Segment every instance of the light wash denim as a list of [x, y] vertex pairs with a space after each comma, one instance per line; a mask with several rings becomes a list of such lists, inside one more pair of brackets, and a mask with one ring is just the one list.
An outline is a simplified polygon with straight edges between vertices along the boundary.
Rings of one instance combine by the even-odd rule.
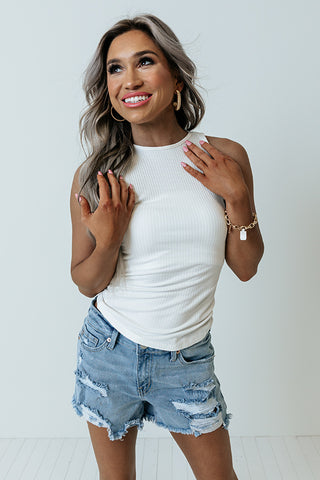
[[96, 296], [92, 301], [78, 337], [77, 352], [77, 367], [75, 371], [75, 388], [71, 403], [76, 413], [95, 425], [106, 428], [111, 440], [122, 439], [130, 427], [137, 425], [139, 430], [143, 430], [144, 420], [153, 422], [171, 431], [198, 436], [215, 430], [221, 426], [228, 430], [231, 414], [227, 412], [227, 406], [220, 388], [220, 383], [214, 372], [214, 348], [211, 342], [210, 330], [202, 340], [189, 347], [176, 351], [169, 351], [152, 348], [133, 342], [114, 328], [95, 306]]

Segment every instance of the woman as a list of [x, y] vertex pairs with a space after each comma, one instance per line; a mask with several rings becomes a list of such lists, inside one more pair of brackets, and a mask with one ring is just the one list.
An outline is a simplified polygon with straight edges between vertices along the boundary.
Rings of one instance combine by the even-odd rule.
[[101, 479], [135, 479], [135, 447], [138, 428], [143, 429], [143, 419], [168, 429], [186, 457], [197, 479], [233, 480], [237, 478], [233, 468], [228, 428], [230, 417], [214, 369], [214, 352], [210, 331], [215, 289], [224, 260], [241, 280], [247, 281], [255, 274], [263, 252], [263, 244], [255, 213], [252, 176], [248, 157], [242, 145], [228, 139], [207, 136], [194, 130], [204, 115], [204, 103], [195, 86], [195, 65], [187, 56], [177, 38], [168, 26], [154, 15], [143, 15], [130, 19], [121, 20], [105, 33], [87, 70], [84, 85], [89, 106], [80, 121], [82, 134], [91, 146], [91, 154], [75, 172], [70, 199], [73, 231], [71, 274], [81, 293], [93, 298], [79, 335], [75, 390], [72, 403], [77, 414], [86, 418]]

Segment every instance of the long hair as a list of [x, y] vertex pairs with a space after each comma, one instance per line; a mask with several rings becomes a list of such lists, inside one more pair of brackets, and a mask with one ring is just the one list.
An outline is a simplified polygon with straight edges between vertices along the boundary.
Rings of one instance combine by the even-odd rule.
[[132, 30], [140, 30], [146, 33], [162, 51], [168, 62], [169, 67], [184, 84], [181, 94], [182, 104], [180, 110], [174, 112], [180, 126], [187, 131], [194, 129], [200, 122], [205, 112], [204, 101], [195, 86], [196, 76], [196, 67], [194, 63], [186, 54], [179, 40], [170, 28], [156, 16], [149, 14], [145, 14], [120, 20], [103, 35], [91, 60], [86, 70], [82, 87], [88, 104], [79, 121], [81, 147], [84, 151], [83, 138], [89, 149], [87, 157], [81, 166], [79, 173], [80, 190], [88, 201], [92, 212], [97, 208], [99, 201], [97, 173], [100, 169], [107, 179], [106, 173], [108, 169], [112, 170], [117, 178], [129, 164], [133, 151], [133, 142], [130, 122], [125, 120], [121, 122], [115, 121], [111, 115], [111, 104], [107, 84], [106, 60], [110, 45], [115, 37]]

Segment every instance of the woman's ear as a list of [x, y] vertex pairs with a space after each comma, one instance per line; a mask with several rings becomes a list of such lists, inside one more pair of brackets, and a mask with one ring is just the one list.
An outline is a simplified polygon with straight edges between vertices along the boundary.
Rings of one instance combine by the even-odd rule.
[[178, 70], [175, 70], [173, 73], [176, 85], [176, 90], [177, 88], [180, 92], [182, 91], [184, 87], [184, 83], [181, 79], [181, 77]]
[[176, 82], [176, 89], [178, 89], [181, 93], [182, 89], [183, 91], [184, 85], [183, 81], [177, 79]]

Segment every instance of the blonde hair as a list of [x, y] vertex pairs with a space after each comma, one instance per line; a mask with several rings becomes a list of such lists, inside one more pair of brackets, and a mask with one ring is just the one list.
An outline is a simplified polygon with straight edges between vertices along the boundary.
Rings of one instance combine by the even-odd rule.
[[80, 169], [79, 175], [80, 191], [88, 201], [92, 212], [97, 208], [99, 201], [97, 173], [100, 169], [105, 175], [108, 169], [112, 170], [116, 176], [120, 175], [128, 165], [133, 152], [133, 143], [130, 123], [126, 121], [120, 122], [115, 121], [111, 115], [111, 104], [107, 84], [106, 59], [111, 42], [119, 35], [132, 30], [140, 30], [146, 33], [163, 52], [173, 73], [177, 74], [179, 79], [184, 85], [181, 95], [182, 104], [180, 110], [175, 112], [177, 120], [180, 126], [187, 131], [194, 129], [200, 122], [205, 112], [204, 101], [195, 86], [196, 76], [196, 67], [194, 63], [186, 54], [179, 40], [170, 28], [156, 16], [149, 14], [145, 14], [120, 20], [103, 35], [91, 60], [85, 72], [83, 87], [88, 105], [79, 121], [80, 139], [83, 150], [83, 138], [90, 151]]

